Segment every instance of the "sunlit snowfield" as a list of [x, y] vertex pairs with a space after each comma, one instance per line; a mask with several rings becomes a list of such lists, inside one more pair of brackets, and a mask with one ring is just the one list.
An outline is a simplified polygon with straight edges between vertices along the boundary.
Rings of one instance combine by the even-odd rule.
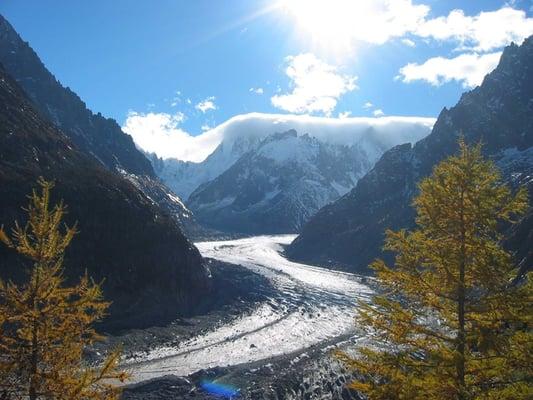
[[241, 265], [268, 278], [279, 292], [252, 312], [206, 334], [181, 343], [178, 347], [167, 347], [154, 350], [131, 364], [132, 381], [135, 382], [170, 374], [185, 376], [202, 369], [246, 363], [301, 350], [324, 341], [347, 335], [354, 330], [355, 303], [358, 298], [370, 295], [370, 289], [360, 283], [355, 275], [338, 272], [288, 261], [281, 254], [283, 245], [288, 244], [295, 238], [294, 234], [293, 235], [261, 236], [243, 239], [226, 241], [202, 242], [196, 244], [203, 256], [234, 264]]

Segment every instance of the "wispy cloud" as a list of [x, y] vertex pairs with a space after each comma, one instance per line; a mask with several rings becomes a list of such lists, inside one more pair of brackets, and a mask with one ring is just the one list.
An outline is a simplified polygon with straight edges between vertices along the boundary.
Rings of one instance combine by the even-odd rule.
[[328, 118], [305, 115], [255, 113], [238, 115], [219, 125], [194, 136], [178, 127], [182, 117], [163, 113], [138, 113], [131, 111], [123, 125], [123, 130], [132, 136], [138, 147], [164, 158], [175, 158], [187, 161], [201, 162], [224, 140], [232, 141], [239, 137], [252, 137], [261, 138], [273, 133], [295, 128], [300, 134], [307, 133], [321, 140], [342, 144], [355, 144], [372, 128], [375, 135], [390, 146], [401, 143], [417, 141], [428, 134], [435, 121], [435, 118], [383, 116], [379, 118], [365, 117]]
[[482, 55], [476, 54], [462, 54], [454, 58], [433, 57], [421, 64], [410, 63], [401, 68], [397, 78], [407, 83], [419, 80], [428, 82], [432, 85], [437, 86], [441, 85], [446, 82], [453, 81], [461, 82], [464, 87], [473, 87], [481, 83], [485, 75], [496, 67], [501, 56], [501, 52], [497, 52]]
[[373, 107], [374, 106], [373, 103], [372, 103], [368, 101], [363, 105], [364, 110], [365, 109], [369, 109]]
[[215, 103], [215, 96], [211, 96], [201, 101], [195, 105], [195, 108], [203, 113], [205, 113], [209, 111], [210, 110], [216, 110], [217, 108], [216, 104]]
[[291, 81], [292, 91], [289, 93], [276, 95], [271, 98], [272, 104], [276, 107], [283, 110], [294, 113], [322, 113], [329, 116], [335, 108], [339, 99], [343, 94], [355, 90], [357, 86], [355, 82], [358, 77], [342, 74], [339, 72], [337, 67], [326, 63], [317, 58], [313, 53], [307, 53], [286, 57], [287, 67], [285, 71]]
[[260, 87], [255, 88], [253, 87], [249, 89], [250, 92], [260, 95], [264, 94], [264, 89]]
[[382, 109], [377, 109], [372, 112], [372, 114], [376, 117], [380, 117], [384, 116], [384, 113]]
[[[445, 15], [436, 16], [430, 5], [433, 2], [420, 0], [415, 5], [413, 0], [378, 0], [368, 1], [334, 0], [326, 1], [286, 0], [286, 7], [293, 16], [295, 23], [304, 36], [314, 41], [322, 42], [326, 49], [342, 46], [343, 50], [340, 54], [347, 54], [356, 49], [361, 42], [374, 45], [381, 45], [395, 39], [410, 47], [415, 47], [420, 39], [427, 43], [452, 44], [455, 58], [447, 54], [429, 59], [420, 65], [412, 63], [405, 66], [400, 73], [404, 82], [421, 79], [435, 85], [454, 80], [462, 82], [465, 86], [470, 87], [480, 82], [482, 78], [504, 47], [512, 42], [520, 43], [526, 38], [533, 34], [533, 17], [528, 16], [525, 3], [511, 0], [502, 1], [499, 8], [483, 11], [469, 15], [463, 9], [454, 9]], [[446, 71], [439, 67], [450, 67], [453, 71]], [[519, 2], [525, 9], [518, 9]], [[482, 64], [475, 65], [476, 60]]]
[[425, 20], [430, 11], [430, 7], [423, 4], [413, 4], [412, 0], [380, 0], [366, 1], [344, 0], [314, 1], [302, 0], [285, 1], [285, 7], [294, 17], [295, 22], [300, 30], [306, 32], [313, 41], [331, 48], [348, 49], [353, 46], [353, 42], [363, 42], [380, 45], [385, 43], [393, 38], [401, 37], [414, 30]]
[[462, 9], [454, 9], [446, 16], [431, 18], [431, 8], [429, 4], [413, 4], [413, 0], [378, 0], [368, 1], [334, 0], [327, 1], [291, 0], [286, 2], [285, 7], [294, 17], [295, 23], [312, 38], [324, 40], [328, 46], [336, 46], [338, 41], [349, 41], [353, 47], [353, 41], [381, 45], [395, 38], [403, 38], [403, 43], [410, 46], [414, 44], [412, 38], [416, 37], [433, 39], [438, 41], [453, 40], [472, 51], [487, 52], [500, 48], [513, 41], [520, 42], [533, 33], [533, 18], [528, 18], [525, 11], [516, 9], [516, 2], [507, 2], [499, 9], [492, 11], [484, 11], [472, 16], [465, 15]]
[[176, 107], [182, 101], [181, 98], [181, 91], [177, 90], [170, 103], [171, 108], [172, 107]]
[[165, 158], [176, 158], [187, 161], [200, 161], [206, 158], [214, 149], [221, 140], [214, 135], [201, 134], [203, 135], [193, 136], [180, 128], [180, 123], [184, 121], [185, 117], [183, 113], [170, 114], [166, 113], [139, 113], [130, 111], [122, 127], [123, 131], [132, 136], [133, 139], [137, 146], [146, 151], [155, 153], [159, 156]]
[[403, 40], [402, 38], [402, 43], [407, 46], [410, 47], [415, 47], [416, 45], [414, 41], [408, 38], [404, 38]]
[[533, 18], [528, 18], [524, 11], [505, 6], [495, 11], [485, 11], [473, 16], [466, 16], [463, 10], [457, 9], [450, 12], [448, 16], [443, 16], [427, 20], [418, 26], [414, 32], [418, 37], [429, 38], [439, 41], [452, 40], [459, 44], [458, 50], [462, 51], [467, 50], [475, 52], [487, 52], [502, 48], [513, 41], [520, 42], [533, 33]]
[[433, 57], [420, 64], [416, 63], [409, 63], [401, 68], [396, 79], [401, 80], [406, 83], [417, 81], [424, 81], [436, 86], [452, 81], [460, 82], [466, 88], [474, 87], [482, 82], [484, 76], [497, 66], [501, 53], [501, 49], [513, 41], [519, 43], [533, 33], [533, 18], [528, 18], [525, 11], [514, 9], [510, 3], [497, 10], [481, 12], [473, 16], [468, 16], [460, 9], [452, 10], [448, 15], [426, 20], [415, 29], [412, 34], [422, 38], [431, 39], [439, 42], [448, 41], [455, 42], [457, 46], [454, 51], [462, 53], [454, 57]]
[[341, 119], [349, 118], [351, 116], [352, 112], [350, 111], [344, 111], [346, 112], [341, 112], [338, 114], [338, 118]]

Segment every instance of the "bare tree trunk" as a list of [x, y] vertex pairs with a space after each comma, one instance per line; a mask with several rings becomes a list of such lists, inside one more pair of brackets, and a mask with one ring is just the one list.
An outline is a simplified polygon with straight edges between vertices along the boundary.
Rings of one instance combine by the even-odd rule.
[[457, 291], [457, 301], [458, 327], [456, 349], [456, 376], [458, 388], [459, 389], [458, 396], [458, 400], [466, 400], [465, 391], [465, 344], [466, 340], [465, 333], [465, 279], [466, 257], [466, 231], [463, 211], [464, 209], [464, 188], [461, 193], [461, 208], [460, 212], [461, 222], [461, 234], [460, 241], [461, 250], [459, 268], [459, 279]]
[[34, 322], [34, 325], [32, 331], [31, 357], [30, 366], [30, 379], [29, 396], [29, 400], [37, 400], [37, 370], [38, 356], [38, 352], [37, 345], [38, 347], [37, 336], [37, 322]]

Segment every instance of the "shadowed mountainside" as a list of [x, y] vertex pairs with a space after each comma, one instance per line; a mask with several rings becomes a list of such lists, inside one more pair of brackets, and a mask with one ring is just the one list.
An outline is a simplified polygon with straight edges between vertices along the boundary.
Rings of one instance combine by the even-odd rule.
[[[63, 199], [68, 206], [67, 223], [72, 224], [78, 220], [80, 232], [66, 253], [65, 270], [67, 279], [76, 279], [86, 271], [97, 281], [104, 280], [104, 294], [112, 303], [108, 326], [145, 325], [165, 317], [175, 317], [177, 313], [190, 311], [198, 300], [208, 292], [210, 284], [208, 272], [198, 251], [181, 232], [175, 219], [160, 210], [139, 190], [126, 180], [104, 168], [91, 157], [83, 153], [53, 125], [41, 117], [13, 79], [1, 68], [0, 73], [0, 185], [2, 192], [0, 199], [0, 222], [9, 228], [15, 219], [23, 222], [26, 214], [20, 209], [27, 204], [27, 195], [35, 185], [39, 176], [54, 180], [56, 184], [53, 201]], [[24, 265], [14, 253], [0, 246], [0, 277], [18, 279], [23, 275]]]
[[[411, 229], [414, 225], [414, 210], [411, 206], [412, 199], [417, 193], [417, 183], [424, 177], [429, 175], [434, 165], [458, 150], [457, 139], [462, 134], [468, 143], [483, 142], [485, 154], [495, 160], [504, 173], [504, 179], [513, 185], [527, 184], [532, 194], [533, 138], [533, 37], [528, 37], [521, 46], [513, 44], [505, 49], [497, 68], [485, 77], [482, 85], [463, 95], [457, 105], [441, 112], [431, 134], [414, 145], [406, 144], [398, 146], [385, 153], [370, 172], [361, 179], [352, 191], [337, 201], [321, 209], [303, 228], [301, 233], [287, 249], [288, 256], [299, 261], [319, 263], [366, 273], [368, 264], [376, 258], [386, 256], [390, 261], [390, 254], [382, 254], [381, 248], [383, 244], [385, 230]], [[529, 268], [533, 261], [533, 222], [530, 211], [527, 218], [508, 232], [506, 243], [510, 249], [517, 252], [517, 260], [523, 268]]]

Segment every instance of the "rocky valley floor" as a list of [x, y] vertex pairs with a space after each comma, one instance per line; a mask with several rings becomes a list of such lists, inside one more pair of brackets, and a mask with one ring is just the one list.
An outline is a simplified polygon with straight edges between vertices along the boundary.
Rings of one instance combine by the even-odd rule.
[[131, 379], [124, 392], [124, 399], [209, 398], [214, 397], [212, 383], [224, 385], [226, 397], [257, 398], [358, 398], [344, 386], [351, 376], [332, 353], [336, 349], [349, 350], [360, 338], [354, 323], [356, 300], [369, 297], [371, 291], [358, 276], [291, 262], [283, 257], [283, 247], [293, 239], [292, 234], [196, 243], [203, 256], [210, 259], [211, 269], [219, 285], [216, 289], [221, 305], [201, 316], [177, 321], [168, 326], [127, 332], [109, 337], [99, 352], [117, 343], [123, 343], [125, 356], [124, 365], [131, 373]]

